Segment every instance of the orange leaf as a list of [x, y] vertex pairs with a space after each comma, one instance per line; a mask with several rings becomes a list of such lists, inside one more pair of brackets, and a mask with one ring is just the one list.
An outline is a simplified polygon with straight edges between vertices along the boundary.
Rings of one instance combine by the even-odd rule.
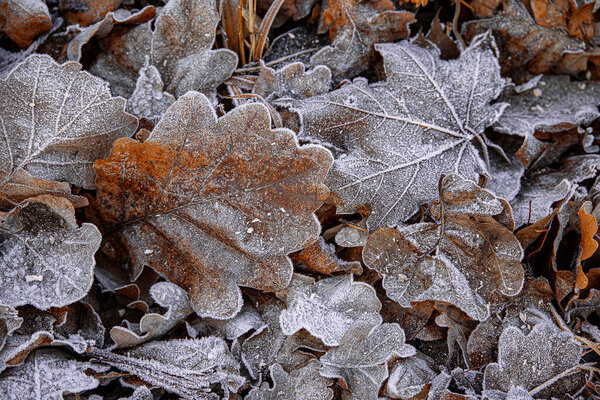
[[581, 240], [582, 250], [581, 261], [590, 258], [596, 251], [598, 247], [598, 244], [594, 237], [598, 230], [598, 225], [595, 217], [587, 213], [584, 208], [581, 208], [578, 213], [580, 221], [581, 231]]

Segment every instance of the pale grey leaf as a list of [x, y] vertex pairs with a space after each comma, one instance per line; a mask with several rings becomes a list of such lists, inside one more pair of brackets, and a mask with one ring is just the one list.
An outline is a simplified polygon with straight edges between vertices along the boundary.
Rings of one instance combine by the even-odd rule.
[[271, 366], [270, 373], [275, 386], [271, 389], [267, 383], [263, 383], [260, 388], [256, 388], [251, 391], [246, 398], [246, 400], [278, 400], [282, 399], [291, 400], [330, 400], [333, 395], [333, 391], [328, 388], [330, 382], [319, 374], [319, 361], [313, 360], [306, 365], [300, 368], [294, 370], [288, 374], [279, 363]]
[[206, 336], [211, 335], [225, 338], [228, 340], [235, 340], [247, 333], [253, 330], [259, 333], [267, 326], [258, 312], [253, 307], [245, 303], [241, 310], [234, 318], [227, 320], [218, 320], [209, 318], [196, 320], [191, 323], [186, 323], [187, 330], [190, 337]]
[[93, 224], [85, 223], [80, 227], [76, 223], [73, 205], [66, 199], [43, 195], [20, 204], [12, 211], [4, 215], [0, 214], [0, 278], [0, 302], [6, 305], [15, 306], [30, 304], [40, 309], [45, 310], [51, 307], [61, 307], [74, 302], [85, 296], [92, 285], [95, 262], [94, 255], [100, 246], [101, 234]]
[[246, 380], [239, 374], [239, 364], [232, 355], [223, 339], [214, 337], [208, 337], [200, 339], [175, 339], [161, 342], [157, 341], [146, 343], [129, 351], [124, 355], [114, 353], [99, 349], [93, 349], [92, 354], [98, 361], [135, 375], [147, 382], [188, 399], [219, 399], [218, 395], [212, 393], [212, 385], [219, 385], [225, 393], [227, 398], [230, 392], [236, 392]]
[[375, 326], [381, 323], [382, 319], [379, 313], [381, 309], [381, 304], [373, 287], [363, 282], [353, 282], [353, 274], [349, 274], [323, 279], [315, 283], [314, 279], [296, 274], [286, 291], [286, 297], [287, 309], [282, 311], [280, 318], [281, 328], [284, 334], [291, 335], [303, 328], [322, 341], [326, 346], [337, 346], [346, 332], [353, 326], [358, 324]]
[[155, 124], [160, 120], [170, 105], [175, 102], [175, 97], [169, 93], [163, 91], [163, 82], [158, 71], [153, 65], [143, 67], [139, 72], [139, 75], [134, 92], [128, 100], [127, 105], [127, 111], [139, 118], [143, 117]]
[[414, 355], [416, 351], [413, 347], [405, 343], [405, 337], [402, 329], [397, 323], [385, 323], [374, 327], [367, 325], [355, 326], [345, 334], [339, 347], [331, 349], [320, 359], [322, 367], [320, 372], [323, 377], [343, 379], [354, 398], [365, 400], [376, 400], [381, 385], [388, 376], [388, 368], [386, 363], [394, 356], [406, 358]]
[[[484, 378], [484, 390], [497, 390], [507, 393], [514, 387], [520, 387], [530, 390], [563, 372], [579, 364], [582, 351], [581, 347], [570, 332], [564, 332], [552, 325], [543, 323], [535, 326], [527, 336], [518, 328], [511, 326], [505, 328], [501, 334], [498, 351], [498, 362], [489, 364], [485, 369]], [[556, 382], [549, 388], [557, 393], [565, 394], [577, 387], [577, 383], [583, 383], [578, 375], [571, 375]], [[536, 395], [536, 397], [551, 391], [545, 391]]]
[[372, 210], [368, 220], [369, 231], [385, 225], [392, 226], [406, 220], [418, 210], [419, 206], [436, 198], [438, 182], [442, 174], [454, 173], [474, 181], [487, 172], [487, 167], [477, 147], [486, 148], [481, 137], [485, 128], [496, 121], [504, 108], [504, 104], [489, 104], [501, 91], [505, 82], [500, 76], [495, 43], [489, 33], [477, 37], [458, 59], [449, 61], [441, 60], [438, 48], [425, 49], [407, 41], [391, 44], [379, 44], [374, 47], [383, 57], [386, 81], [371, 85], [361, 78], [326, 95], [295, 102], [292, 107], [301, 117], [301, 138], [324, 144], [339, 154], [326, 182], [338, 198], [338, 213], [354, 213], [368, 205]]
[[303, 63], [298, 62], [287, 65], [279, 70], [275, 70], [265, 66], [261, 59], [260, 73], [257, 80], [253, 88], [253, 93], [257, 94], [269, 101], [276, 99], [288, 100], [295, 99], [303, 99], [327, 93], [331, 87], [331, 71], [325, 66], [318, 66], [309, 71], [305, 71], [305, 67]]
[[23, 321], [23, 318], [19, 317], [16, 309], [10, 306], [0, 305], [0, 351], [4, 347], [7, 338], [16, 330], [20, 327]]
[[29, 357], [26, 363], [4, 372], [0, 377], [0, 392], [5, 400], [58, 400], [63, 399], [63, 393], [79, 393], [96, 388], [100, 382], [94, 378], [86, 374], [85, 370], [92, 369], [98, 372], [105, 371], [106, 368], [86, 362], [81, 362], [69, 358], [67, 354], [60, 351], [48, 349], [49, 350], [38, 350]]
[[168, 309], [164, 315], [153, 313], [148, 313], [141, 318], [139, 325], [139, 332], [120, 326], [113, 327], [110, 332], [111, 337], [116, 344], [117, 348], [121, 348], [135, 346], [151, 339], [157, 338], [165, 334], [181, 321], [189, 315], [193, 313], [187, 293], [175, 284], [168, 282], [159, 282], [150, 287], [150, 293], [152, 297], [159, 305]]
[[136, 118], [124, 112], [125, 99], [112, 98], [106, 82], [82, 70], [79, 63], [71, 62], [60, 65], [47, 55], [32, 55], [14, 69], [0, 84], [0, 194], [11, 191], [11, 181], [21, 172], [26, 172], [37, 178], [54, 181], [64, 181], [88, 189], [95, 189], [94, 161], [107, 155], [115, 139], [133, 134], [137, 126]]
[[386, 391], [390, 398], [407, 400], [412, 399], [422, 392], [425, 388], [437, 375], [433, 369], [434, 365], [433, 360], [418, 351], [415, 356], [407, 358], [401, 358], [395, 361], [392, 367], [386, 386]]
[[153, 396], [151, 391], [150, 390], [147, 386], [140, 386], [135, 389], [133, 394], [130, 396], [125, 398], [121, 398], [118, 400], [154, 400], [154, 396]]

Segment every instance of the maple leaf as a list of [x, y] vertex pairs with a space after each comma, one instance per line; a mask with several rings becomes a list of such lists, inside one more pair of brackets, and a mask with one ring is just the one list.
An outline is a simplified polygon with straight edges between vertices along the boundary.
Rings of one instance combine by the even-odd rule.
[[211, 50], [215, 40], [215, 33], [219, 18], [215, 0], [200, 0], [196, 1], [174, 0], [164, 6], [155, 20], [123, 31], [115, 31], [99, 42], [105, 51], [100, 54], [90, 69], [92, 73], [109, 81], [114, 93], [128, 97], [133, 92], [138, 72], [145, 64], [145, 57], [149, 56], [150, 64], [157, 68], [169, 92], [178, 97], [190, 90], [199, 90], [210, 96], [217, 86], [231, 75], [237, 63], [237, 55], [228, 49]]
[[345, 333], [353, 326], [357, 324], [364, 324], [375, 325], [381, 323], [382, 319], [379, 313], [382, 307], [374, 289], [367, 283], [353, 281], [353, 275], [349, 274], [323, 279], [315, 283], [313, 278], [296, 275], [286, 290], [286, 297], [287, 309], [280, 314], [280, 322], [283, 333], [287, 335], [293, 334], [303, 328], [319, 339], [327, 346], [337, 346]]
[[376, 50], [383, 56], [386, 81], [371, 85], [361, 78], [326, 95], [295, 102], [293, 108], [301, 118], [300, 138], [326, 144], [341, 154], [336, 159], [326, 182], [337, 198], [338, 213], [356, 213], [367, 204], [372, 210], [367, 223], [369, 231], [387, 225], [392, 226], [407, 219], [417, 211], [420, 205], [437, 198], [437, 185], [441, 174], [455, 173], [476, 181], [479, 175], [488, 172], [485, 163], [472, 141], [485, 142], [481, 135], [485, 127], [496, 121], [504, 108], [503, 104], [489, 105], [490, 101], [499, 95], [504, 84], [499, 72], [496, 47], [491, 36], [486, 34], [476, 38], [457, 60], [445, 61], [439, 59], [439, 50], [435, 48], [426, 49], [406, 41], [400, 43], [375, 45]]
[[124, 99], [111, 97], [109, 89], [104, 81], [80, 70], [82, 65], [71, 62], [60, 65], [46, 55], [32, 55], [14, 69], [0, 84], [0, 129], [3, 138], [0, 142], [0, 206], [13, 205], [27, 198], [47, 193], [70, 198], [78, 206], [87, 205], [87, 200], [71, 195], [68, 184], [48, 181], [63, 181], [88, 189], [95, 189], [95, 176], [92, 163], [97, 159], [106, 156], [114, 139], [131, 135], [137, 126], [136, 118], [124, 112]]
[[5, 305], [16, 306], [31, 304], [43, 310], [53, 307], [60, 307], [74, 302], [85, 296], [93, 282], [94, 254], [100, 246], [101, 234], [93, 224], [85, 223], [79, 228], [75, 220], [73, 205], [68, 200], [47, 195], [43, 195], [23, 202], [9, 213], [0, 213], [0, 266], [3, 272], [0, 288], [0, 302]]
[[48, 8], [43, 0], [3, 0], [0, 4], [0, 32], [4, 33], [20, 47], [24, 49], [31, 45], [34, 40], [38, 35], [52, 29], [52, 23]]
[[381, 385], [388, 376], [388, 368], [386, 363], [394, 356], [406, 358], [414, 355], [416, 351], [413, 347], [405, 343], [404, 332], [398, 324], [385, 323], [377, 326], [367, 325], [358, 325], [349, 330], [344, 336], [339, 346], [330, 350], [320, 359], [321, 365], [320, 374], [325, 377], [343, 379], [354, 398], [366, 400], [376, 400]]
[[414, 21], [414, 14], [406, 11], [396, 11], [393, 3], [388, 0], [378, 0], [367, 2], [359, 2], [355, 0], [328, 0], [321, 16], [318, 33], [324, 33], [328, 31], [333, 45], [324, 47], [313, 56], [310, 61], [312, 65], [325, 65], [330, 68], [335, 79], [340, 79], [355, 76], [368, 68], [368, 57], [371, 50], [371, 46], [377, 43], [391, 42], [398, 39], [406, 39], [409, 35], [408, 25]]
[[500, 340], [498, 351], [498, 363], [491, 363], [486, 366], [484, 374], [484, 393], [497, 391], [508, 393], [511, 388], [518, 387], [528, 390], [531, 395], [536, 395], [540, 393], [558, 393], [565, 394], [581, 386], [581, 375], [577, 374], [558, 380], [551, 385], [542, 385], [559, 374], [578, 365], [582, 352], [581, 348], [570, 332], [564, 332], [550, 324], [542, 323], [535, 326], [528, 335], [523, 334], [519, 328], [510, 326], [503, 330]]
[[287, 255], [315, 241], [319, 232], [319, 225], [313, 213], [326, 198], [328, 191], [323, 182], [332, 159], [327, 150], [314, 146], [299, 147], [292, 132], [284, 129], [271, 130], [268, 110], [262, 104], [250, 104], [237, 108], [218, 120], [207, 98], [200, 93], [190, 92], [173, 104], [147, 140], [143, 143], [128, 139], [117, 140], [109, 158], [96, 162], [98, 198], [105, 219], [114, 226], [127, 248], [138, 272], [145, 263], [188, 291], [193, 309], [200, 315], [223, 319], [233, 317], [242, 306], [239, 285], [274, 291], [284, 289], [291, 279], [292, 267]]
[[71, 358], [67, 353], [53, 349], [48, 349], [37, 351], [29, 357], [26, 363], [11, 369], [0, 376], [0, 390], [6, 400], [32, 400], [63, 399], [63, 393], [79, 393], [98, 387], [99, 381], [93, 377], [87, 375], [85, 371], [91, 369], [97, 372], [105, 372], [108, 368], [87, 362], [81, 362]]
[[270, 371], [271, 377], [274, 383], [274, 387], [270, 390], [267, 383], [263, 383], [260, 388], [253, 389], [246, 398], [246, 400], [276, 400], [280, 399], [299, 400], [330, 400], [333, 396], [333, 391], [327, 387], [330, 385], [328, 380], [319, 375], [319, 364], [317, 360], [313, 360], [303, 367], [294, 370], [288, 374], [279, 363], [271, 366]]
[[394, 228], [381, 228], [372, 234], [363, 250], [363, 258], [366, 264], [383, 275], [383, 286], [388, 296], [404, 307], [410, 307], [412, 302], [431, 300], [446, 302], [455, 305], [472, 318], [485, 321], [489, 315], [489, 303], [496, 291], [508, 296], [513, 296], [519, 293], [523, 285], [524, 273], [520, 262], [523, 256], [523, 251], [518, 241], [511, 231], [492, 218], [504, 211], [503, 204], [490, 193], [480, 189], [475, 192], [478, 196], [467, 190], [477, 185], [453, 174], [442, 181], [443, 204], [447, 203], [440, 222], [426, 222]]
[[245, 380], [239, 373], [239, 362], [235, 360], [223, 339], [214, 337], [207, 337], [200, 339], [174, 339], [167, 341], [158, 341], [146, 343], [128, 351], [126, 355], [114, 353], [96, 348], [92, 350], [92, 356], [100, 362], [130, 373], [149, 383], [163, 388], [187, 399], [198, 399], [215, 400], [221, 398], [211, 392], [211, 385], [220, 384], [228, 399], [229, 391], [237, 392]]

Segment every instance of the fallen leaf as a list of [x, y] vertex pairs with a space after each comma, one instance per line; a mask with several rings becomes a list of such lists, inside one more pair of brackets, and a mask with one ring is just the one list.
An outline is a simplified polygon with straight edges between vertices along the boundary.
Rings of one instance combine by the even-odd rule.
[[0, 350], [5, 346], [6, 340], [14, 331], [20, 327], [23, 321], [23, 318], [19, 317], [17, 310], [10, 306], [0, 305]]
[[313, 360], [303, 367], [295, 370], [288, 374], [279, 364], [272, 365], [270, 369], [271, 378], [274, 382], [274, 386], [271, 390], [265, 382], [258, 388], [254, 389], [247, 395], [246, 400], [276, 400], [280, 399], [299, 400], [330, 400], [333, 396], [333, 391], [327, 387], [330, 385], [328, 380], [319, 375], [319, 361]]
[[327, 197], [327, 188], [322, 184], [332, 157], [324, 149], [313, 146], [299, 147], [291, 131], [283, 129], [271, 130], [268, 110], [262, 104], [250, 104], [237, 108], [218, 120], [207, 98], [192, 91], [172, 105], [146, 142], [142, 143], [129, 139], [117, 140], [109, 158], [96, 162], [99, 203], [106, 221], [112, 225], [127, 247], [135, 268], [148, 265], [188, 292], [193, 309], [201, 316], [225, 319], [233, 317], [240, 309], [242, 304], [239, 286], [247, 286], [269, 291], [281, 290], [287, 286], [292, 274], [292, 265], [287, 255], [317, 240], [319, 225], [313, 213]]
[[222, 397], [212, 393], [211, 385], [219, 384], [228, 399], [230, 392], [236, 393], [246, 379], [239, 374], [239, 363], [230, 352], [226, 343], [223, 339], [214, 337], [207, 337], [200, 339], [174, 339], [167, 341], [155, 341], [147, 343], [128, 351], [126, 355], [119, 354], [95, 348], [92, 352], [92, 357], [99, 362], [109, 365], [137, 376], [146, 382], [188, 399], [218, 400]]
[[409, 400], [414, 398], [425, 391], [437, 374], [433, 369], [435, 365], [434, 361], [422, 353], [418, 352], [413, 357], [397, 359], [394, 363], [386, 385], [386, 392], [390, 398], [395, 399]]
[[86, 295], [92, 284], [95, 261], [93, 256], [100, 246], [101, 234], [94, 225], [85, 222], [80, 228], [76, 223], [73, 206], [68, 200], [47, 195], [43, 195], [23, 202], [9, 213], [0, 213], [0, 266], [3, 273], [0, 288], [0, 303], [14, 307], [29, 304], [43, 310], [53, 307], [59, 307], [75, 302]]
[[96, 0], [92, 1], [86, 0], [59, 0], [59, 11], [69, 25], [73, 25], [77, 24], [82, 27], [84, 27], [94, 23], [104, 18], [107, 13], [118, 9], [121, 4], [122, 0]]
[[335, 246], [324, 241], [321, 236], [317, 241], [296, 254], [289, 255], [293, 261], [299, 263], [309, 271], [319, 273], [325, 275], [331, 275], [336, 272], [340, 272], [353, 273], [359, 275], [363, 272], [360, 262], [354, 261], [350, 262], [339, 259], [335, 253]]
[[67, 353], [53, 349], [45, 349], [34, 352], [23, 365], [15, 367], [4, 373], [0, 378], [0, 390], [6, 399], [19, 400], [62, 399], [64, 393], [79, 393], [96, 388], [99, 384], [98, 380], [84, 372], [89, 369], [99, 372], [106, 371], [105, 367], [87, 362], [78, 361], [70, 357]]
[[36, 37], [41, 34], [48, 31], [52, 28], [52, 23], [48, 8], [43, 0], [3, 0], [0, 4], [0, 32], [5, 34], [21, 48], [24, 49], [31, 45]]
[[415, 15], [407, 11], [396, 11], [393, 3], [388, 0], [376, 0], [368, 2], [360, 2], [356, 0], [329, 0], [322, 12], [318, 33], [324, 33], [328, 32], [333, 44], [324, 47], [311, 57], [311, 65], [326, 65], [331, 69], [334, 79], [338, 80], [342, 78], [353, 77], [368, 68], [368, 57], [371, 50], [371, 46], [377, 43], [393, 42], [395, 40], [408, 38], [409, 34], [408, 25], [414, 21]]
[[155, 20], [126, 30], [115, 31], [100, 41], [100, 46], [104, 49], [90, 68], [90, 72], [110, 82], [113, 93], [127, 97], [133, 92], [139, 69], [144, 68], [146, 55], [150, 60], [150, 64], [157, 68], [169, 92], [179, 98], [189, 90], [199, 90], [211, 98], [217, 86], [230, 76], [237, 64], [237, 55], [228, 49], [211, 50], [215, 40], [215, 33], [219, 18], [215, 1], [211, 0], [194, 1], [174, 0], [164, 6]]
[[175, 97], [169, 93], [163, 91], [163, 82], [156, 67], [151, 65], [143, 67], [139, 71], [139, 75], [135, 89], [127, 103], [127, 111], [139, 118], [144, 118], [150, 121], [154, 125], [158, 123], [167, 110], [175, 101]]
[[325, 66], [318, 66], [307, 72], [303, 63], [295, 63], [289, 64], [279, 70], [275, 70], [266, 66], [261, 60], [260, 73], [253, 87], [253, 93], [259, 95], [268, 101], [276, 99], [288, 100], [295, 99], [303, 99], [327, 93], [331, 87], [331, 71]]
[[[71, 62], [60, 65], [46, 55], [32, 55], [23, 63], [17, 66], [0, 84], [0, 121], [5, 139], [0, 144], [0, 204], [17, 203], [28, 197], [46, 193], [72, 198], [67, 186], [54, 184], [46, 181], [63, 181], [88, 189], [95, 189], [95, 174], [92, 167], [95, 160], [106, 156], [114, 139], [131, 135], [137, 126], [137, 119], [123, 111], [125, 99], [111, 97], [110, 92], [104, 81], [80, 70], [82, 65]], [[87, 205], [87, 200], [75, 197], [77, 206]]]
[[489, 306], [496, 292], [509, 296], [517, 295], [522, 288], [524, 276], [523, 268], [520, 262], [523, 256], [523, 250], [513, 233], [490, 216], [504, 211], [501, 203], [490, 193], [479, 189], [469, 196], [457, 190], [449, 190], [453, 185], [464, 187], [459, 176], [450, 176], [446, 190], [442, 192], [444, 200], [449, 197], [447, 213], [441, 222], [426, 222], [394, 228], [381, 228], [373, 233], [363, 250], [363, 258], [366, 265], [383, 275], [383, 286], [388, 297], [396, 301], [404, 307], [411, 307], [412, 302], [431, 300], [446, 302], [455, 305], [473, 319], [484, 320], [489, 317]]
[[321, 339], [326, 346], [337, 346], [346, 332], [354, 326], [367, 324], [373, 326], [381, 323], [382, 319], [379, 313], [382, 307], [374, 289], [367, 283], [353, 281], [353, 275], [349, 274], [323, 279], [315, 283], [314, 279], [300, 275], [295, 275], [285, 293], [287, 309], [283, 310], [280, 316], [281, 328], [284, 334], [291, 335], [304, 328], [315, 337]]
[[438, 181], [442, 174], [455, 173], [476, 181], [480, 175], [488, 172], [485, 163], [473, 142], [485, 142], [481, 136], [483, 129], [498, 118], [505, 105], [501, 104], [489, 105], [490, 101], [499, 95], [504, 83], [499, 74], [495, 44], [490, 35], [482, 35], [477, 38], [458, 60], [440, 61], [438, 48], [424, 49], [407, 41], [391, 44], [379, 44], [374, 47], [384, 58], [386, 81], [371, 85], [361, 78], [328, 94], [293, 103], [293, 108], [301, 118], [300, 138], [326, 144], [339, 154], [326, 182], [336, 197], [339, 213], [355, 213], [367, 204], [372, 210], [367, 223], [369, 230], [388, 225], [393, 226], [411, 217], [421, 205], [436, 198]]
[[386, 363], [393, 357], [407, 358], [415, 354], [415, 348], [405, 343], [404, 332], [398, 324], [391, 324], [386, 323], [376, 326], [369, 325], [355, 326], [345, 334], [339, 347], [331, 349], [320, 359], [321, 367], [320, 374], [325, 377], [342, 379], [354, 398], [366, 400], [377, 400], [380, 386], [388, 377], [388, 368]]
[[582, 252], [581, 256], [581, 260], [585, 260], [593, 256], [598, 248], [598, 243], [595, 238], [595, 236], [598, 230], [598, 224], [595, 217], [587, 213], [583, 207], [578, 210], [578, 216], [580, 221], [581, 237]]

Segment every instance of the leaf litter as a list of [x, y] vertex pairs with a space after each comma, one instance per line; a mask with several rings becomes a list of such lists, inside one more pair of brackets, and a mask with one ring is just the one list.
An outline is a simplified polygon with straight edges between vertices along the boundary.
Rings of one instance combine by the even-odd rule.
[[0, 392], [8, 399], [229, 399], [236, 400], [313, 399], [591, 399], [600, 397], [600, 254], [599, 137], [600, 21], [595, 2], [558, 0], [367, 1], [339, 0], [183, 1], [70, 1], [0, 0]]

